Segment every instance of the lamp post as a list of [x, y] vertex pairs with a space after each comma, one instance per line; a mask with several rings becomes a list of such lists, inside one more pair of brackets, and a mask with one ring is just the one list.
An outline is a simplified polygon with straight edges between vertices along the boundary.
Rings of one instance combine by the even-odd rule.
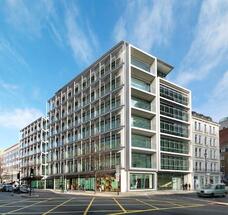
[[207, 183], [206, 177], [207, 173], [207, 152], [205, 148], [204, 159], [205, 157], [205, 186]]

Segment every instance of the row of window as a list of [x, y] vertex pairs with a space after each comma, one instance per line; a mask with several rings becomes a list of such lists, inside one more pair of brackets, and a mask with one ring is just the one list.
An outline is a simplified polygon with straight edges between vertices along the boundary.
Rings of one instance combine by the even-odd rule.
[[181, 136], [182, 137], [186, 137], [187, 139], [188, 135], [188, 126], [184, 124], [175, 122], [168, 122], [161, 120], [160, 125], [161, 132], [173, 135]]
[[72, 146], [72, 145], [68, 147], [63, 150], [59, 150], [58, 147], [56, 150], [52, 150], [49, 155], [48, 160], [52, 161], [57, 160], [68, 158], [72, 158], [74, 156], [89, 155], [87, 154], [95, 153], [103, 151], [107, 151], [117, 149], [120, 147], [120, 135], [119, 133], [113, 134], [108, 134], [102, 137], [100, 141], [98, 140], [91, 140], [91, 142], [86, 142]]
[[188, 114], [186, 110], [180, 108], [174, 107], [172, 106], [161, 102], [160, 106], [160, 110], [161, 114], [171, 117], [181, 120], [186, 121], [188, 121]]
[[201, 131], [202, 132], [211, 134], [215, 134], [216, 130], [215, 132], [215, 127], [210, 125], [204, 124], [200, 122], [195, 121], [194, 125], [194, 129], [197, 131]]
[[[111, 68], [108, 66], [110, 65], [102, 66], [101, 65], [99, 77], [98, 78], [96, 74], [94, 71], [91, 75], [91, 78], [88, 78], [84, 77], [82, 83], [83, 84], [77, 83], [75, 83], [74, 91], [74, 95], [76, 95], [81, 92], [81, 91], [86, 89], [97, 80], [100, 78], [104, 77], [106, 74], [110, 72], [110, 70], [114, 70], [116, 67], [120, 65], [120, 60], [118, 57], [117, 61], [113, 61], [111, 64]], [[64, 103], [69, 99], [73, 97], [72, 89], [70, 89], [69, 91], [68, 89], [67, 97], [64, 93], [61, 97], [61, 101], [62, 105]], [[60, 105], [60, 99], [55, 100], [57, 101], [53, 101], [49, 104], [51, 104], [50, 110], [51, 109]], [[113, 89], [113, 87], [115, 88], [116, 83], [113, 83], [117, 81], [116, 79], [121, 79], [118, 77], [114, 77], [111, 82], [112, 86]], [[109, 84], [110, 86], [110, 83]]]
[[43, 121], [38, 123], [34, 123], [34, 125], [30, 125], [29, 127], [24, 129], [22, 133], [22, 138], [23, 138], [36, 132], [42, 129], [46, 129], [47, 122], [45, 121], [47, 120], [43, 120]]
[[188, 105], [188, 97], [185, 95], [175, 90], [163, 85], [160, 85], [160, 96], [161, 96], [170, 100], [172, 100], [176, 102], [180, 103], [184, 105]]
[[183, 157], [177, 156], [166, 155], [162, 154], [161, 159], [161, 168], [167, 170], [185, 170], [185, 171], [189, 170], [189, 161], [187, 157]]
[[117, 164], [118, 166], [120, 163], [120, 157], [118, 153], [109, 153], [111, 154], [107, 154], [98, 156], [94, 156], [86, 158], [77, 159], [77, 160], [64, 162], [58, 162], [54, 164], [49, 164], [49, 168], [48, 169], [47, 174], [57, 174], [70, 173], [81, 172], [99, 170], [104, 170], [115, 169]]
[[195, 150], [195, 157], [203, 158], [207, 157], [205, 158], [212, 159], [217, 159], [217, 154], [216, 150], [210, 149], [211, 150], [207, 149], [204, 149], [196, 147]]
[[211, 137], [204, 136], [204, 137], [201, 135], [195, 134], [194, 138], [195, 144], [203, 144], [207, 146], [211, 146], [215, 147], [216, 145], [216, 139]]
[[208, 162], [205, 167], [205, 162], [197, 161], [195, 161], [194, 166], [194, 170], [197, 171], [205, 171], [203, 172], [208, 171], [219, 171], [217, 168], [217, 163], [213, 163], [213, 162], [210, 163]]
[[177, 153], [181, 153], [188, 154], [189, 152], [189, 146], [188, 142], [181, 141], [177, 140], [174, 140], [163, 137], [161, 137], [161, 141], [160, 146], [162, 151], [173, 152]]
[[[75, 110], [75, 112], [77, 112], [74, 117], [77, 124], [87, 121], [92, 118], [98, 117], [98, 116], [108, 112], [120, 106], [121, 104], [121, 97], [117, 94], [118, 95], [113, 95], [102, 100], [99, 106], [99, 102], [98, 102], [91, 107], [91, 109], [87, 108], [81, 109], [77, 106]], [[67, 117], [66, 116], [73, 113], [72, 108], [72, 104], [68, 105], [68, 113], [67, 113], [65, 109], [63, 108], [61, 116], [61, 118]], [[54, 122], [60, 120], [60, 112], [58, 111], [54, 114], [50, 114], [51, 122]], [[70, 119], [68, 119], [68, 124], [71, 124], [72, 120]], [[75, 105], [78, 105], [77, 101], [76, 103], [75, 101]], [[82, 109], [82, 116], [81, 113], [78, 111], [81, 111]]]
[[[55, 138], [56, 146], [56, 147], [60, 146], [66, 143], [69, 143], [74, 141], [78, 141], [82, 139], [88, 138], [95, 135], [102, 133], [107, 132], [111, 130], [119, 128], [121, 125], [120, 115], [115, 115], [110, 118], [109, 116], [103, 119], [94, 121], [93, 123], [88, 123], [84, 126], [81, 128], [76, 129], [73, 133], [71, 132], [68, 133], [68, 135], [65, 135], [61, 133], [61, 138], [58, 136], [60, 133], [52, 133], [53, 136], [56, 135], [56, 140]], [[52, 141], [50, 146], [51, 148], [52, 146]], [[52, 138], [51, 138], [52, 140], [54, 139]]]

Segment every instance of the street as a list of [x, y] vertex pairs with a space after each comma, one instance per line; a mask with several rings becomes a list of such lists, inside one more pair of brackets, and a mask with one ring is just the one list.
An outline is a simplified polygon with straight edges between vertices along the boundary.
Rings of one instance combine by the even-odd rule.
[[[62, 214], [115, 214], [160, 214], [165, 215], [172, 214], [177, 214], [184, 215], [193, 214], [195, 215], [205, 213], [208, 215], [227, 214], [228, 208], [228, 197], [224, 198], [199, 198], [194, 194], [163, 195], [148, 195], [142, 196], [120, 197], [117, 196], [113, 197], [85, 196], [66, 194], [58, 194], [48, 191], [46, 192], [38, 192], [39, 197], [29, 198], [23, 197], [19, 194], [5, 193], [0, 193], [0, 214], [29, 214], [33, 215]], [[219, 203], [223, 204], [225, 205], [219, 205]]]

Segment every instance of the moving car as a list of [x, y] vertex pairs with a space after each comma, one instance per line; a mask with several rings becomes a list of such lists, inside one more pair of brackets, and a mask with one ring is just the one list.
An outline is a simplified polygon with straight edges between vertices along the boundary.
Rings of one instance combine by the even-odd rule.
[[225, 184], [211, 184], [207, 185], [202, 189], [197, 192], [197, 195], [201, 197], [210, 197], [221, 196], [225, 197], [226, 193], [225, 186]]

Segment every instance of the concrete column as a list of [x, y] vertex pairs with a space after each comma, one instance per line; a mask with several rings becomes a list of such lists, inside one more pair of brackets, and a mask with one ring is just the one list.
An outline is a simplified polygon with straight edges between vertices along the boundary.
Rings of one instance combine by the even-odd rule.
[[128, 176], [127, 178], [128, 174], [124, 169], [121, 169], [120, 180], [121, 180], [120, 183], [120, 191], [123, 192], [127, 192], [128, 190], [128, 186], [129, 182], [128, 181]]

